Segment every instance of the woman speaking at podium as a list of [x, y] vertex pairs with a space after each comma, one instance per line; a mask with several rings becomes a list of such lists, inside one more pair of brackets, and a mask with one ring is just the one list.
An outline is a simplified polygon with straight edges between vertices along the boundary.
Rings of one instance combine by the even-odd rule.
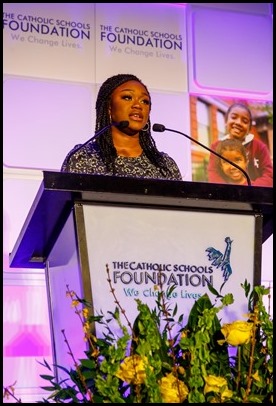
[[172, 180], [183, 180], [180, 171], [176, 163], [167, 153], [159, 151], [151, 134], [150, 112], [151, 108], [151, 99], [149, 91], [139, 78], [131, 74], [118, 74], [107, 79], [101, 86], [98, 93], [96, 103], [96, 123], [94, 136], [85, 143], [76, 146], [67, 154], [60, 171], [101, 175], [109, 175], [140, 178], [146, 178]]

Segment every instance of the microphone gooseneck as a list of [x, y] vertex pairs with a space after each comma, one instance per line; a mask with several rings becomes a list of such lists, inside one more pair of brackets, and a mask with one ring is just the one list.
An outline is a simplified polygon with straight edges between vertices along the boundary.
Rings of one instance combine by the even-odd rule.
[[164, 132], [165, 130], [180, 134], [184, 136], [190, 140], [196, 143], [210, 152], [232, 165], [238, 169], [243, 173], [246, 178], [248, 186], [251, 186], [251, 181], [247, 172], [238, 165], [224, 157], [219, 154], [198, 141], [194, 139], [186, 134], [179, 131], [167, 128], [162, 124], [155, 123], [152, 127], [153, 131], [160, 132]]
[[121, 121], [119, 122], [113, 122], [110, 124], [104, 127], [94, 134], [94, 136], [83, 144], [82, 147], [86, 145], [92, 140], [96, 138], [106, 131], [108, 129], [113, 126], [120, 128], [118, 129], [123, 129], [129, 126], [129, 121]]
[[113, 122], [108, 125], [104, 127], [98, 131], [89, 139], [84, 143], [79, 145], [75, 148], [68, 154], [66, 158], [67, 164], [68, 164], [69, 159], [78, 151], [82, 148], [84, 147], [93, 140], [100, 136], [102, 134], [106, 131], [113, 126], [115, 126], [121, 129], [128, 127], [129, 123], [129, 121], [124, 120], [126, 121], [114, 122]]

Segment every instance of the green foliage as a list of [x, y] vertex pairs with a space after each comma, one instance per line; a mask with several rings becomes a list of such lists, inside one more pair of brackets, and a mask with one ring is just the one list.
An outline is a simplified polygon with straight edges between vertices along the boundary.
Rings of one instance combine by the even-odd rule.
[[[89, 350], [84, 351], [84, 357], [76, 362], [73, 355], [74, 367], [67, 369], [60, 365], [54, 366], [66, 374], [67, 378], [57, 381], [52, 367], [44, 360], [43, 365], [48, 372], [40, 376], [45, 380], [45, 397], [39, 403], [273, 403], [273, 323], [264, 306], [263, 298], [270, 290], [258, 285], [253, 290], [246, 280], [242, 287], [248, 302], [248, 321], [222, 326], [219, 317], [219, 312], [226, 306], [230, 306], [235, 301], [232, 294], [221, 295], [213, 286], [209, 286], [210, 294], [215, 295], [215, 306], [211, 301], [209, 295], [205, 294], [194, 303], [185, 326], [182, 325], [183, 315], [176, 320], [177, 307], [171, 309], [166, 299], [173, 290], [172, 285], [166, 293], [159, 287], [156, 308], [152, 309], [136, 298], [138, 315], [132, 326], [117, 301], [113, 288], [111, 291], [118, 306], [113, 313], [109, 312], [109, 318], [90, 316], [87, 309], [89, 304], [75, 296], [74, 292], [67, 290], [76, 310], [80, 305], [83, 309], [76, 311], [83, 325], [86, 338], [89, 344]], [[107, 332], [102, 339], [93, 335], [93, 323], [100, 323], [105, 326]], [[112, 331], [108, 324], [116, 319], [121, 332], [119, 339]], [[238, 343], [236, 355], [230, 356], [231, 340]], [[125, 327], [121, 320], [122, 314], [127, 322]], [[12, 391], [10, 387], [5, 389], [6, 394]]]

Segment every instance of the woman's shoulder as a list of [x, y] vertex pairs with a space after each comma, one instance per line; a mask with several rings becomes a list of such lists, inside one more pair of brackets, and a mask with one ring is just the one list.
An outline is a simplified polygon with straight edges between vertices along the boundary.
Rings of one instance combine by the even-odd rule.
[[78, 156], [82, 155], [83, 156], [88, 155], [90, 156], [94, 154], [97, 155], [100, 153], [100, 149], [98, 143], [93, 140], [86, 144], [79, 144], [75, 146], [72, 150], [73, 155], [74, 153], [75, 152]]
[[97, 161], [101, 161], [100, 150], [98, 144], [92, 141], [86, 144], [79, 144], [75, 145], [67, 155], [62, 165], [61, 170], [67, 172], [69, 167], [72, 172], [77, 168], [79, 168], [87, 166], [87, 162], [90, 161], [95, 163]]
[[77, 144], [69, 151], [68, 156], [69, 154], [71, 155], [78, 151], [85, 152], [99, 152], [99, 148], [98, 143], [97, 143], [93, 140], [89, 141], [91, 142], [80, 144], [82, 143]]
[[164, 160], [165, 160], [166, 165], [169, 170], [170, 171], [174, 173], [174, 179], [177, 180], [182, 180], [182, 176], [179, 168], [174, 158], [172, 158], [169, 154], [165, 152], [161, 152], [161, 156], [162, 155]]
[[175, 163], [175, 161], [167, 152], [161, 151], [163, 152], [160, 152], [162, 156], [166, 161], [171, 163]]

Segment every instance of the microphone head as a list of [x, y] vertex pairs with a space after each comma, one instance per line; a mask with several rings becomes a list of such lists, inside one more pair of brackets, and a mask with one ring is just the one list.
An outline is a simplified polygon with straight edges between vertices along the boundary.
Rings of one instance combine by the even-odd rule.
[[167, 129], [166, 128], [163, 124], [154, 123], [156, 124], [153, 124], [153, 128], [152, 126], [153, 131], [159, 132], [163, 132]]
[[115, 126], [119, 128], [119, 129], [123, 129], [128, 127], [129, 125], [129, 121], [120, 121], [119, 123], [115, 123]]

